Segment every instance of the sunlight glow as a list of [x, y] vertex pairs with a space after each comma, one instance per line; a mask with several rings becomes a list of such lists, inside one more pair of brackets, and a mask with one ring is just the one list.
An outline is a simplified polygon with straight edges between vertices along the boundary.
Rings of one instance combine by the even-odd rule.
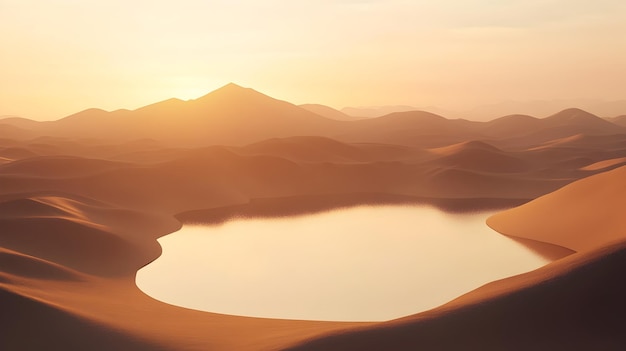
[[364, 1], [349, 0], [299, 1], [200, 1], [196, 0], [150, 1], [0, 0], [0, 45], [3, 49], [3, 61], [0, 67], [0, 115], [15, 114], [33, 118], [56, 119], [88, 107], [109, 109], [134, 108], [168, 97], [187, 99], [197, 97], [231, 81], [295, 103], [323, 103], [334, 107], [395, 104], [432, 105], [452, 109], [505, 100], [584, 98], [620, 99], [626, 83], [626, 3], [618, 0], [580, 1], [563, 0], [547, 1], [508, 0], [497, 2], [483, 0], [459, 1]]

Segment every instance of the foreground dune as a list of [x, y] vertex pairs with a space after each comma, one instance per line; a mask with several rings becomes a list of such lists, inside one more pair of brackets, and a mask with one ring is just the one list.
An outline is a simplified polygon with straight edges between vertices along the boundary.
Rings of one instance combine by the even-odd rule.
[[[536, 271], [489, 284], [435, 310], [386, 323], [339, 323], [271, 320], [219, 315], [188, 310], [160, 303], [142, 294], [134, 285], [134, 275], [137, 269], [160, 254], [156, 238], [178, 228], [180, 224], [169, 215], [121, 208], [87, 198], [71, 198], [67, 196], [33, 196], [27, 199], [12, 199], [9, 195], [1, 204], [3, 211], [0, 262], [10, 263], [0, 276], [0, 289], [5, 313], [0, 317], [3, 349], [18, 350], [53, 348], [75, 349], [192, 350], [261, 350], [265, 349], [342, 350], [417, 349], [441, 350], [474, 348], [487, 349], [617, 349], [624, 345], [622, 299], [626, 289], [621, 278], [626, 261], [626, 250], [622, 244], [624, 223], [618, 219], [623, 197], [625, 167], [583, 180], [521, 207], [491, 218], [489, 223], [503, 233], [537, 239], [529, 234], [543, 226], [523, 227], [518, 231], [508, 232], [521, 223], [535, 223], [535, 216], [545, 216], [547, 208], [560, 208], [561, 215], [550, 212], [559, 228], [571, 228], [571, 237], [550, 237], [551, 232], [545, 231], [540, 239], [576, 249], [576, 253]], [[584, 209], [590, 215], [600, 215], [596, 224], [608, 221], [602, 235], [579, 241], [590, 228], [583, 216], [577, 215], [578, 222], [570, 224], [572, 213], [580, 214]], [[575, 201], [582, 195], [592, 195], [599, 184], [607, 190], [583, 204]], [[259, 208], [272, 208], [267, 203]]]
[[[34, 196], [27, 199], [5, 199], [0, 205], [3, 209], [0, 261], [7, 267], [0, 276], [0, 290], [4, 312], [0, 317], [3, 350], [65, 349], [202, 350], [261, 350], [265, 349], [334, 350], [426, 349], [430, 350], [475, 349], [497, 350], [558, 349], [621, 349], [625, 343], [623, 329], [626, 311], [621, 303], [626, 286], [622, 279], [626, 265], [626, 247], [624, 243], [624, 223], [620, 216], [624, 195], [623, 181], [626, 171], [625, 166], [575, 183], [523, 206], [492, 217], [488, 223], [505, 234], [544, 240], [576, 249], [576, 253], [535, 271], [489, 284], [432, 311], [384, 323], [339, 323], [271, 320], [219, 315], [188, 310], [160, 303], [142, 294], [134, 285], [134, 272], [160, 254], [154, 239], [178, 228], [180, 224], [170, 216], [121, 208], [86, 198], [72, 199], [66, 196]], [[558, 228], [566, 228], [569, 235], [556, 237], [544, 229], [540, 238], [533, 233], [544, 228], [540, 219], [551, 208], [559, 208], [560, 212], [549, 211]], [[587, 231], [602, 223], [604, 230], [593, 236], [586, 236]], [[45, 241], [33, 240], [32, 233], [45, 233]], [[581, 195], [587, 195], [587, 203], [577, 202]], [[606, 190], [594, 197], [598, 187]], [[35, 230], [43, 224], [46, 230]]]
[[523, 206], [500, 213], [490, 218], [487, 223], [500, 232], [509, 235], [548, 242], [569, 248], [578, 252], [582, 252], [620, 242], [626, 239], [626, 222], [623, 211], [626, 205], [626, 166], [571, 184], [556, 192], [537, 199]]

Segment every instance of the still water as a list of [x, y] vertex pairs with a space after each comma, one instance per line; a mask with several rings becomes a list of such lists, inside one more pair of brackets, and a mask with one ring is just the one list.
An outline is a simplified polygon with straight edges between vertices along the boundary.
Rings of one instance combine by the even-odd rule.
[[224, 314], [291, 319], [351, 321], [380, 321], [401, 317], [434, 308], [491, 281], [536, 269], [549, 261], [487, 227], [484, 220], [492, 213], [450, 214], [428, 206], [390, 206], [361, 206], [308, 215], [272, 218], [241, 218], [217, 225], [184, 225], [182, 229], [158, 240], [163, 248], [162, 256], [138, 272], [136, 281], [140, 289], [154, 298], [178, 306]]

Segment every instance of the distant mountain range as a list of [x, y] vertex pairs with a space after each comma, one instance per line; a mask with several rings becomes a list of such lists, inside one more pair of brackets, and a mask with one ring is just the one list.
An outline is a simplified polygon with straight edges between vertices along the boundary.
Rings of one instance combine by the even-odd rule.
[[486, 122], [471, 121], [463, 119], [448, 119], [432, 113], [421, 111], [393, 112], [377, 118], [358, 119], [324, 105], [306, 105], [298, 106], [231, 83], [197, 99], [185, 101], [173, 98], [134, 110], [119, 110], [111, 112], [97, 109], [89, 109], [55, 121], [40, 122], [12, 117], [0, 120], [0, 135], [5, 138], [30, 139], [43, 136], [52, 137], [96, 139], [119, 141], [149, 139], [176, 146], [231, 145], [244, 145], [272, 138], [300, 136], [322, 136], [348, 142], [369, 142], [428, 147], [435, 147], [472, 140], [487, 140], [502, 147], [515, 147], [517, 142], [525, 146], [538, 145], [547, 141], [579, 134], [590, 135], [608, 135], [626, 133], [626, 115], [608, 120], [579, 109], [571, 108], [541, 119], [525, 115], [509, 115]]
[[340, 110], [349, 116], [371, 118], [383, 116], [390, 113], [397, 112], [403, 112], [415, 110], [421, 110], [446, 116], [450, 118], [461, 118], [479, 121], [488, 121], [510, 113], [538, 116], [547, 116], [566, 108], [573, 107], [583, 109], [603, 118], [609, 118], [622, 115], [626, 112], [626, 100], [614, 101], [604, 101], [585, 99], [571, 99], [569, 100], [548, 100], [514, 101], [504, 102], [477, 106], [471, 109], [459, 110], [454, 110], [441, 108], [434, 106], [422, 106], [424, 107], [401, 105], [358, 107], [346, 107]]

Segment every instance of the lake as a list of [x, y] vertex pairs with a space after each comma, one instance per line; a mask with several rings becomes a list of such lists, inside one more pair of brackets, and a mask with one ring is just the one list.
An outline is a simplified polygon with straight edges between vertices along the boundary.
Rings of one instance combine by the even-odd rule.
[[545, 265], [548, 261], [522, 245], [490, 229], [484, 222], [491, 213], [450, 214], [429, 206], [384, 205], [380, 206], [360, 206], [313, 214], [272, 218], [240, 218], [216, 225], [184, 225], [179, 231], [158, 239], [163, 250], [162, 256], [138, 272], [136, 281], [139, 288], [154, 298], [173, 305], [217, 313], [258, 317], [293, 319], [345, 321], [382, 321], [401, 317], [434, 308], [491, 281], [526, 272]]

